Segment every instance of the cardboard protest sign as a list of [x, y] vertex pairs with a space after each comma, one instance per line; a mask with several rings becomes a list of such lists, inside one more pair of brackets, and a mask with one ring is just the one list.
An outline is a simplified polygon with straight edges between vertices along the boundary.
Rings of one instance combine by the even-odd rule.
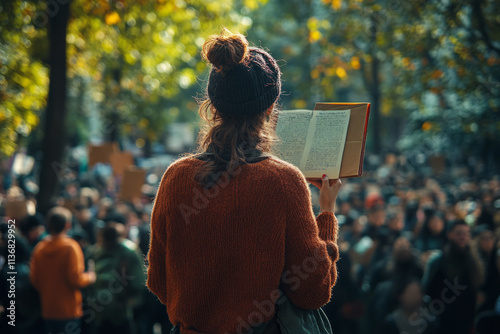
[[134, 165], [134, 162], [132, 153], [128, 152], [114, 152], [110, 155], [109, 159], [113, 172], [114, 175], [118, 176], [122, 176], [127, 168]]
[[116, 142], [111, 142], [109, 143], [104, 143], [99, 145], [95, 145], [89, 144], [88, 147], [88, 167], [90, 168], [99, 163], [110, 163], [110, 158], [111, 154], [119, 152], [119, 148]]
[[18, 220], [20, 220], [29, 215], [28, 210], [28, 202], [26, 199], [22, 198], [23, 199], [7, 199], [5, 202], [5, 215], [8, 217]]
[[146, 170], [133, 166], [129, 166], [124, 172], [119, 194], [119, 198], [126, 201], [130, 201], [136, 198], [140, 198], [142, 195], [142, 187], [144, 184], [146, 174]]

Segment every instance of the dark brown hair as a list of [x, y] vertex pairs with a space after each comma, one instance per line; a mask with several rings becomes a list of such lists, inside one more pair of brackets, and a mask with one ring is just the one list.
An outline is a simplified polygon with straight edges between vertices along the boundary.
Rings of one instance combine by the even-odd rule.
[[[217, 111], [209, 98], [206, 97], [200, 101], [199, 114], [203, 122], [198, 138], [198, 154], [205, 153], [204, 164], [199, 170], [195, 178], [197, 182], [208, 188], [215, 184], [221, 172], [229, 172], [229, 177], [239, 164], [247, 162], [248, 155], [253, 152], [270, 153], [273, 144], [276, 139], [275, 134], [275, 128], [277, 116], [277, 109], [272, 104], [273, 112], [268, 116], [265, 110], [254, 116], [240, 116], [230, 115]], [[212, 35], [203, 45], [202, 54], [218, 71], [223, 73], [235, 65], [244, 62], [248, 55], [248, 43], [245, 37], [239, 34], [233, 34], [224, 28], [221, 35]]]
[[235, 65], [243, 62], [248, 58], [249, 54], [248, 42], [244, 36], [240, 34], [234, 34], [225, 28], [223, 28], [220, 35], [212, 35], [206, 40], [202, 48], [202, 57], [210, 63], [220, 72], [225, 72]]
[[59, 234], [65, 229], [67, 224], [71, 221], [72, 217], [71, 212], [67, 208], [61, 207], [53, 207], [48, 213], [46, 218], [47, 222], [47, 226], [49, 233], [54, 234]]

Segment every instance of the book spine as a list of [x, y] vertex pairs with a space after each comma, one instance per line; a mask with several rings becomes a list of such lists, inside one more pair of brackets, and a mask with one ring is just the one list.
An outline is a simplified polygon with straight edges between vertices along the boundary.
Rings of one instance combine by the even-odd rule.
[[370, 110], [370, 103], [368, 103], [367, 106], [366, 117], [365, 121], [365, 125], [363, 137], [363, 141], [361, 154], [358, 176], [362, 176], [363, 170], [363, 165], [365, 150], [366, 139], [368, 126]]

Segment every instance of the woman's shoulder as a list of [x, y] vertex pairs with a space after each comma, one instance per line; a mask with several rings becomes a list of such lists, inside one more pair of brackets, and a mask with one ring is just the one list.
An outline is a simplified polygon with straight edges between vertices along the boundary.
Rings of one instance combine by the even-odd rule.
[[[289, 183], [300, 184], [306, 184], [305, 178], [300, 169], [292, 164], [281, 159], [273, 155], [270, 155], [263, 161], [259, 163], [251, 163], [249, 165], [261, 170], [260, 172], [267, 174], [271, 178], [275, 178], [281, 180], [284, 185]], [[181, 157], [170, 164], [166, 170], [162, 178], [162, 182], [166, 182], [169, 180], [178, 180], [183, 175], [192, 175], [193, 169], [198, 167], [204, 163], [203, 160], [199, 159], [194, 155]]]
[[285, 161], [274, 155], [270, 155], [267, 160], [269, 164], [276, 168], [278, 171], [283, 172], [295, 174], [302, 174], [299, 168], [298, 168], [294, 165], [286, 161]]
[[168, 174], [178, 173], [196, 166], [202, 163], [202, 161], [198, 159], [191, 155], [189, 156], [183, 156], [178, 158], [171, 163], [170, 164], [166, 169], [164, 173], [164, 176]]
[[297, 182], [306, 183], [306, 180], [303, 174], [298, 167], [275, 156], [270, 156], [267, 160], [267, 165], [269, 172], [274, 174], [279, 177], [290, 181]]

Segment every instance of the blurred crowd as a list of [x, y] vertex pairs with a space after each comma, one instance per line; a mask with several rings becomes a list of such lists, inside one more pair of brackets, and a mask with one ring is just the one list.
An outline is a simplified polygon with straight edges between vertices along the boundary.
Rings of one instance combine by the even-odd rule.
[[[456, 167], [443, 160], [413, 160], [397, 154], [386, 154], [383, 158], [367, 157], [364, 177], [344, 180], [337, 204], [341, 258], [338, 263], [338, 281], [333, 290], [332, 299], [323, 309], [330, 319], [334, 333], [497, 333], [500, 326], [500, 176], [484, 169], [479, 161], [465, 161]], [[73, 170], [62, 175], [63, 190], [52, 206], [67, 209], [70, 214], [67, 235], [79, 244], [84, 256], [85, 272], [95, 272], [94, 282], [82, 288], [83, 316], [81, 320], [81, 333], [126, 333], [137, 334], [168, 333], [171, 327], [164, 307], [145, 286], [145, 261], [149, 243], [149, 223], [155, 186], [144, 187], [143, 196], [130, 201], [122, 201], [117, 198], [116, 188], [120, 181], [105, 171], [105, 165], [89, 171]], [[1, 205], [0, 242], [0, 332], [7, 333], [13, 329], [8, 326], [8, 279], [7, 257], [8, 219], [16, 219], [16, 332], [21, 333], [44, 333], [40, 298], [30, 279], [30, 264], [33, 248], [50, 233], [47, 217], [35, 212], [33, 180], [28, 176], [13, 175], [4, 169], [0, 186]], [[149, 170], [147, 180], [157, 184], [164, 169]], [[313, 189], [313, 204], [317, 204], [317, 191]]]
[[408, 158], [388, 153], [383, 162], [374, 157], [366, 159], [368, 169], [363, 178], [345, 182], [339, 196], [337, 217], [340, 223], [339, 243], [341, 251], [339, 263], [339, 281], [334, 289], [331, 301], [325, 308], [336, 333], [498, 333], [500, 329], [500, 177], [477, 161], [463, 161], [459, 167], [448, 166], [444, 157], [425, 159], [417, 156]]

